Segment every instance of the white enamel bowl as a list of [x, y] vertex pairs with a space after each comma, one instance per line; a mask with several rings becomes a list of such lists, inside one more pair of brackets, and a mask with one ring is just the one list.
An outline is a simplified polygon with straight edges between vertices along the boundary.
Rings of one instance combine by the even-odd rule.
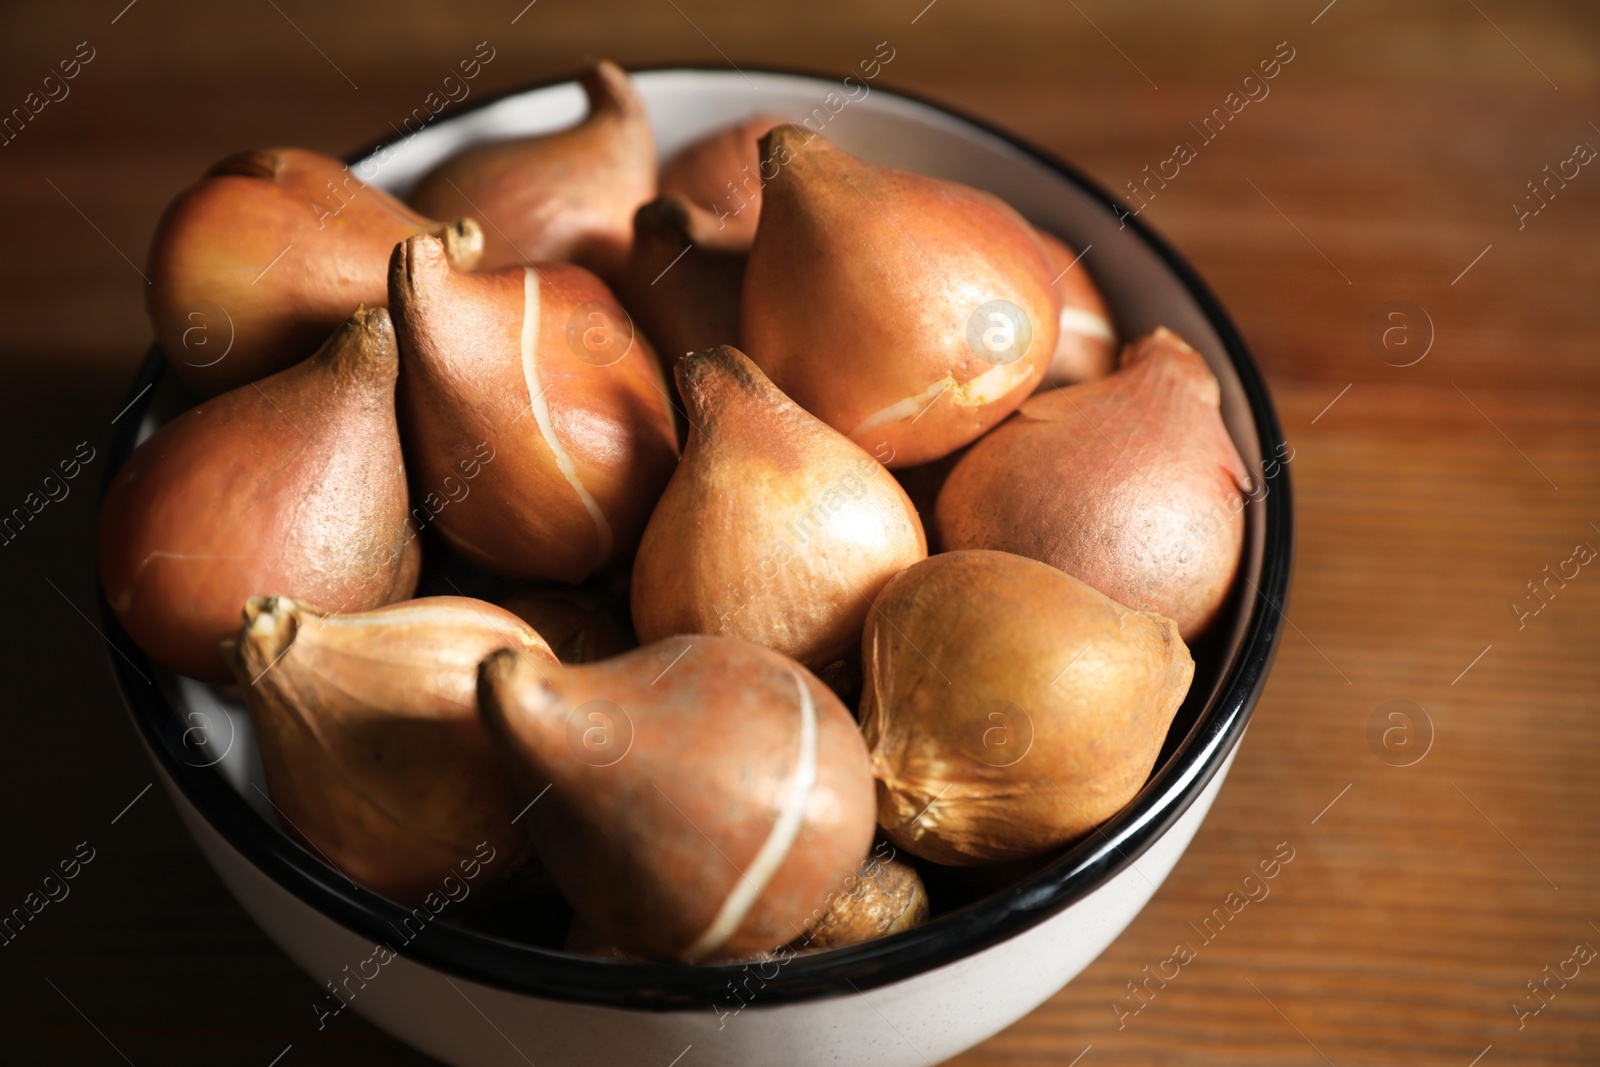
[[[1189, 267], [1136, 219], [1120, 220], [1109, 197], [1068, 167], [977, 122], [874, 85], [777, 72], [665, 69], [635, 74], [664, 156], [705, 132], [758, 112], [803, 116], [842, 147], [867, 159], [986, 188], [1083, 251], [1125, 337], [1165, 324], [1205, 354], [1221, 383], [1226, 425], [1261, 485], [1248, 504], [1243, 579], [1213, 634], [1196, 647], [1196, 682], [1147, 785], [1129, 807], [1045, 869], [1012, 887], [913, 930], [869, 944], [768, 965], [687, 967], [598, 961], [491, 937], [462, 925], [448, 907], [407, 942], [402, 908], [356, 887], [281, 831], [265, 794], [247, 719], [225, 692], [163, 674], [131, 644], [104, 603], [101, 612], [118, 654], [110, 657], [135, 722], [173, 802], [205, 855], [244, 908], [318, 984], [341, 992], [318, 1003], [326, 1026], [341, 1025], [333, 1009], [342, 1003], [418, 1049], [459, 1067], [603, 1065], [919, 1067], [959, 1053], [1021, 1018], [1073, 978], [1126, 927], [1174, 866], [1216, 797], [1265, 678], [1279, 637], [1292, 544], [1289, 487], [1282, 465], [1261, 463], [1280, 454], [1281, 434], [1261, 378], [1225, 312]], [[584, 113], [583, 95], [571, 81], [513, 93], [438, 121], [406, 140], [380, 147], [354, 165], [359, 177], [399, 193], [441, 159], [475, 142], [564, 127]], [[113, 470], [172, 406], [159, 352], [153, 352], [130, 393], [142, 395], [114, 448]]]

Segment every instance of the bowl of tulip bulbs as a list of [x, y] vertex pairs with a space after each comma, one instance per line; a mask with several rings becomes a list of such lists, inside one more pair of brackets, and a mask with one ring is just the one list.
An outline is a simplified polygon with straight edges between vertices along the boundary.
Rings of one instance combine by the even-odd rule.
[[316, 982], [306, 1023], [332, 1028], [347, 1008], [447, 1064], [913, 1065], [945, 1059], [1009, 1025], [1061, 988], [1121, 932], [1176, 863], [1216, 796], [1272, 662], [1291, 562], [1288, 450], [1260, 375], [1222, 307], [1178, 255], [1074, 170], [982, 124], [877, 85], [882, 55], [849, 78], [674, 68], [625, 73], [612, 64], [464, 109], [344, 162], [292, 147], [224, 158], [175, 197], [157, 227], [147, 273], [155, 347], [133, 385], [99, 519], [97, 562], [114, 671], [165, 787], [201, 849], [243, 907]]

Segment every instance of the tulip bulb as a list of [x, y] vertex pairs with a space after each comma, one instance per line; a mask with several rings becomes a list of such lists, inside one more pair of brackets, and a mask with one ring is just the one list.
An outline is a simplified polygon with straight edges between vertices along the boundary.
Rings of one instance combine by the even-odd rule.
[[98, 562], [104, 593], [130, 637], [156, 661], [192, 678], [220, 682], [230, 678], [219, 644], [235, 632], [241, 607], [249, 596], [269, 588], [330, 610], [363, 611], [411, 596], [421, 557], [408, 514], [408, 492], [393, 404], [398, 357], [389, 314], [381, 308], [359, 310], [313, 357], [293, 367], [208, 401], [166, 424], [136, 449], [107, 490], [98, 532]]
[[996, 548], [1055, 565], [1125, 605], [1175, 619], [1185, 640], [1192, 640], [1210, 624], [1230, 590], [1238, 568], [1244, 535], [1243, 496], [1251, 480], [1220, 416], [1220, 386], [1203, 358], [1170, 330], [1160, 329], [1127, 346], [1120, 369], [1109, 377], [1031, 398], [1015, 418], [979, 441], [955, 466], [939, 495], [935, 513], [945, 548]]
[[746, 269], [741, 312], [741, 346], [784, 394], [894, 468], [936, 460], [971, 441], [1013, 411], [1040, 381], [1057, 345], [1058, 317], [1051, 272], [1031, 226], [998, 198], [964, 186], [862, 162], [798, 126], [779, 126], [763, 139], [763, 177], [767, 179], [760, 222]]
[[574, 664], [595, 662], [638, 647], [628, 609], [628, 590], [625, 581], [619, 585], [615, 582], [592, 582], [579, 586], [552, 585], [525, 589], [507, 598], [503, 606], [533, 627], [546, 640], [561, 663]]
[[635, 561], [631, 594], [635, 627], [644, 642], [679, 633], [712, 633], [744, 637], [819, 669], [855, 649], [872, 598], [894, 574], [927, 555], [924, 533], [914, 507], [892, 475], [873, 456], [790, 401], [738, 350], [725, 346], [689, 355], [677, 367], [677, 379], [691, 426], [685, 453], [649, 521]]
[[849, 712], [814, 676], [777, 653], [735, 638], [674, 637], [596, 664], [541, 670], [514, 653], [496, 652], [480, 668], [480, 712], [533, 804], [527, 815], [540, 856], [578, 918], [602, 942], [653, 958], [688, 962], [741, 957], [777, 947], [803, 934], [820, 905], [855, 872], [872, 842], [874, 801], [865, 747]]
[[841, 893], [833, 899], [827, 910], [797, 947], [815, 950], [844, 947], [865, 942], [912, 928], [926, 921], [930, 913], [929, 897], [921, 877], [914, 867], [900, 860], [875, 854], [867, 860]]
[[436, 515], [436, 525], [447, 541], [476, 566], [507, 577], [580, 582], [601, 566], [630, 554], [676, 461], [677, 439], [661, 373], [650, 347], [601, 280], [578, 266], [548, 263], [468, 275], [451, 267], [438, 240], [421, 235], [396, 248], [392, 263], [391, 295], [404, 365], [398, 401], [414, 478], [420, 487], [461, 485], [461, 463], [471, 463], [476, 479]]
[[381, 307], [386, 304], [386, 264], [395, 244], [417, 233], [430, 233], [442, 239], [447, 255], [460, 270], [474, 270], [483, 251], [483, 232], [472, 219], [438, 223], [417, 213], [381, 190], [358, 181], [340, 161], [302, 149], [280, 148], [243, 153], [221, 161], [173, 201], [159, 222], [150, 253], [148, 309], [156, 335], [174, 375], [207, 396], [243, 385], [304, 359], [360, 306]]
[[1056, 348], [1039, 390], [1102, 378], [1116, 368], [1116, 337], [1105, 302], [1080, 256], [1056, 237], [1041, 230], [1035, 234], [1044, 253], [1052, 276], [1058, 311], [1058, 338]]
[[232, 665], [251, 715], [272, 802], [292, 832], [354, 881], [404, 904], [419, 902], [486, 842], [500, 859], [499, 874], [525, 850], [524, 835], [513, 822], [522, 807], [476, 713], [477, 668], [484, 655], [508, 647], [536, 670], [553, 668], [556, 661], [545, 642], [520, 619], [488, 603], [461, 597], [427, 597], [355, 614], [330, 614], [290, 598], [256, 596], [246, 601]]
[[591, 109], [583, 122], [566, 130], [469, 147], [422, 178], [410, 200], [419, 211], [473, 217], [483, 224], [485, 247], [481, 269], [493, 270], [510, 265], [556, 260], [575, 262], [613, 281], [621, 274], [631, 242], [631, 221], [636, 208], [657, 194], [654, 141], [647, 114], [625, 71], [603, 60], [580, 78]]
[[738, 341], [740, 292], [745, 264], [745, 249], [718, 230], [715, 219], [704, 209], [680, 197], [662, 196], [640, 208], [634, 219], [634, 246], [620, 292], [669, 367], [689, 352]]
[[1171, 619], [1126, 608], [1053, 567], [1007, 553], [977, 550], [936, 555], [893, 578], [876, 600], [862, 639], [866, 684], [860, 719], [878, 782], [878, 822], [895, 845], [916, 856], [951, 866], [974, 866], [1032, 857], [1066, 843], [1102, 822], [1128, 803], [1145, 781], [1193, 677], [1193, 662]]
[[719, 130], [687, 146], [662, 165], [660, 176], [661, 193], [681, 196], [709, 212], [719, 232], [746, 251], [755, 235], [761, 208], [762, 188], [760, 138], [786, 120], [768, 115], [758, 115]]

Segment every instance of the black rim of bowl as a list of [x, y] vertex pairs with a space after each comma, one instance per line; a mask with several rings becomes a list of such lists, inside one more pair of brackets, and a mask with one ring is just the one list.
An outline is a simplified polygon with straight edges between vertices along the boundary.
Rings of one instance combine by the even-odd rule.
[[[748, 1002], [771, 1006], [871, 989], [948, 965], [1022, 933], [1085, 897], [1135, 861], [1185, 812], [1222, 766], [1243, 732], [1269, 671], [1282, 632], [1282, 605], [1289, 583], [1293, 540], [1290, 488], [1284, 464], [1265, 476], [1265, 542], [1256, 596], [1241, 599], [1254, 610], [1212, 704], [1131, 803], [1092, 835], [1039, 871], [1006, 890], [912, 930], [862, 945], [791, 958], [767, 976], [774, 963], [761, 964], [754, 992], [748, 986], [756, 965], [682, 965], [601, 961], [518, 944], [441, 922], [429, 923], [399, 954], [457, 977], [544, 999], [645, 1010], [734, 1009]], [[363, 938], [392, 945], [406, 908], [352, 885], [341, 874], [262, 819], [216, 771], [185, 760], [179, 731], [168, 729], [178, 713], [148, 677], [155, 670], [120, 625], [101, 589], [100, 614], [115, 653], [109, 660], [138, 729], [164, 773], [234, 849], [296, 898]], [[1122, 219], [1178, 279], [1224, 345], [1249, 403], [1263, 457], [1277, 456], [1282, 433], [1261, 375], [1228, 314], [1196, 272], [1162, 239], [1077, 169], [980, 119], [910, 92], [880, 90], [937, 110], [1003, 142], [1075, 185]], [[129, 392], [130, 418], [121, 421], [112, 442], [107, 484], [131, 453], [154, 386], [165, 370], [159, 347], [153, 345]], [[513, 95], [570, 82], [569, 75], [518, 88], [441, 115], [450, 119]], [[665, 64], [635, 70], [727, 73], [721, 67]], [[766, 68], [757, 72], [835, 81], [815, 72]], [[346, 160], [354, 164], [382, 146], [380, 142]]]

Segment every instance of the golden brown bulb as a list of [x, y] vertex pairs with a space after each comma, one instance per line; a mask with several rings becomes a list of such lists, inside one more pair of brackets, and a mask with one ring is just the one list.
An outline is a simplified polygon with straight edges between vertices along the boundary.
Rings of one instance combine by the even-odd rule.
[[468, 275], [452, 269], [438, 241], [422, 235], [396, 248], [392, 264], [391, 295], [403, 364], [398, 403], [415, 484], [450, 498], [435, 520], [441, 534], [472, 563], [506, 577], [580, 582], [598, 569], [633, 552], [652, 506], [677, 461], [676, 433], [656, 356], [602, 281], [579, 266], [545, 263]]
[[552, 584], [523, 589], [504, 600], [503, 606], [533, 627], [546, 641], [561, 662], [571, 664], [596, 662], [638, 647], [628, 608], [629, 594], [625, 575], [612, 575], [576, 587]]
[[739, 302], [745, 264], [745, 248], [719, 231], [715, 220], [707, 211], [680, 197], [662, 196], [641, 207], [635, 217], [633, 250], [620, 291], [645, 333], [651, 338], [669, 368], [688, 353], [718, 345], [736, 345], [739, 334]]
[[684, 962], [745, 956], [775, 948], [802, 934], [816, 909], [855, 872], [872, 841], [874, 802], [865, 746], [850, 714], [815, 676], [775, 652], [730, 637], [674, 637], [599, 663], [536, 672], [524, 657], [499, 652], [483, 663], [480, 679], [480, 710], [533, 804], [527, 815], [541, 857], [577, 916], [602, 941], [628, 952]]
[[221, 161], [173, 201], [159, 222], [150, 253], [148, 307], [156, 336], [175, 375], [207, 396], [253, 381], [304, 359], [360, 306], [385, 307], [388, 257], [396, 243], [421, 232], [441, 238], [448, 256], [461, 270], [475, 269], [483, 250], [483, 234], [474, 221], [438, 222], [420, 215], [381, 189], [361, 183], [339, 160], [297, 148], [276, 148], [243, 153]]
[[916, 856], [954, 866], [974, 866], [1032, 857], [1072, 840], [1120, 810], [1144, 784], [1193, 676], [1193, 662], [1171, 619], [1131, 610], [1052, 567], [1007, 552], [953, 551], [931, 557], [894, 578], [878, 597], [862, 638], [866, 683], [860, 717], [878, 783], [879, 824], [894, 844]]
[[1030, 225], [996, 197], [965, 186], [866, 163], [800, 127], [780, 125], [763, 140], [765, 189], [760, 223], [747, 265], [741, 309], [741, 348], [798, 404], [895, 468], [936, 460], [971, 441], [1015, 409], [1041, 379], [1057, 344], [1057, 309], [1048, 266]]
[[539, 635], [512, 614], [485, 602], [456, 596], [415, 599], [367, 612], [334, 615], [286, 597], [251, 597], [233, 651], [233, 669], [251, 715], [272, 802], [292, 832], [354, 881], [407, 905], [444, 890], [442, 882], [486, 845], [497, 874], [507, 871], [525, 849], [524, 833], [514, 822], [522, 806], [476, 712], [477, 665], [488, 653], [508, 647], [527, 659], [530, 669], [553, 668], [556, 659]]
[[758, 115], [716, 131], [686, 146], [661, 166], [660, 189], [665, 194], [682, 196], [705, 210], [724, 239], [746, 250], [755, 236], [761, 208], [762, 190], [760, 139], [769, 131], [787, 120], [769, 115]]
[[467, 149], [427, 174], [412, 193], [410, 202], [422, 212], [466, 216], [480, 221], [486, 241], [482, 269], [491, 271], [508, 265], [558, 260], [580, 264], [614, 283], [623, 269], [631, 242], [634, 210], [657, 193], [653, 136], [645, 109], [625, 72], [609, 61], [601, 61], [580, 79], [591, 110], [580, 124], [563, 131], [495, 142]]
[[1186, 641], [1201, 633], [1218, 612], [1237, 574], [1244, 534], [1244, 491], [1250, 484], [1248, 473], [1220, 417], [1220, 386], [1203, 358], [1173, 332], [1160, 328], [1127, 347], [1119, 371], [1103, 379], [1037, 395], [1024, 404], [1017, 416], [978, 442], [955, 467], [941, 490], [936, 507], [937, 523], [946, 548], [987, 548], [1018, 553], [1056, 566], [1124, 604], [1175, 619]]
[[394, 407], [398, 355], [388, 313], [381, 308], [358, 311], [310, 360], [209, 400], [165, 425], [137, 448], [113, 481], [102, 508], [98, 538], [99, 573], [107, 598], [130, 637], [158, 663], [204, 681], [224, 681], [230, 676], [218, 645], [236, 631], [244, 600], [266, 589], [305, 600], [327, 610], [364, 611], [411, 595], [421, 556], [408, 513], [408, 492]]
[[835, 897], [807, 937], [796, 943], [798, 948], [815, 950], [843, 947], [862, 943], [912, 928], [926, 922], [930, 913], [930, 902], [923, 880], [914, 867], [891, 856], [880, 856], [875, 851], [841, 893]]
[[915, 509], [893, 476], [874, 457], [788, 400], [741, 352], [725, 346], [690, 355], [678, 364], [677, 377], [691, 427], [685, 453], [651, 517], [635, 561], [631, 594], [635, 626], [643, 642], [681, 633], [712, 633], [744, 637], [819, 669], [854, 651], [872, 598], [894, 574], [926, 556], [926, 540]]

